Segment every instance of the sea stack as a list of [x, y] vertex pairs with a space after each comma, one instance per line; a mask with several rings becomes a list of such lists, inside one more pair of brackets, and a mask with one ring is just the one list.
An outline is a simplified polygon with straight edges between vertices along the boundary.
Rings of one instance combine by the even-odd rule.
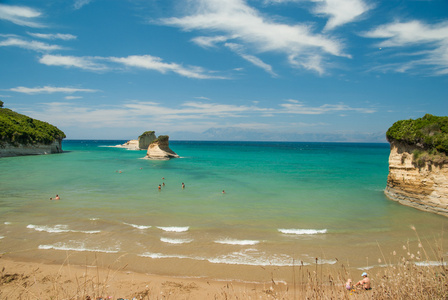
[[146, 157], [144, 157], [148, 159], [167, 160], [173, 158], [178, 158], [179, 156], [173, 151], [169, 148], [169, 136], [165, 135], [160, 135], [156, 140], [152, 141], [148, 148]]
[[396, 122], [386, 133], [387, 139], [390, 143], [391, 149], [389, 159], [389, 173], [385, 193], [387, 197], [400, 203], [421, 210], [448, 216], [448, 117], [438, 117], [427, 114], [422, 118], [414, 120], [405, 120]]
[[59, 153], [63, 152], [61, 142], [66, 136], [63, 132], [56, 127], [48, 123], [34, 119], [24, 115], [15, 112], [9, 109], [3, 108], [3, 102], [0, 100], [0, 157], [47, 154]]

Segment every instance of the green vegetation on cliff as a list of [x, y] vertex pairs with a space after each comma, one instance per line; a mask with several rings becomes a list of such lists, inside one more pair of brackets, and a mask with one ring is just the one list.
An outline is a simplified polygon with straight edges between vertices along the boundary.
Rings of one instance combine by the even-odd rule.
[[387, 131], [386, 136], [389, 142], [396, 141], [411, 145], [417, 148], [414, 152], [414, 162], [420, 165], [426, 161], [432, 161], [438, 163], [443, 163], [447, 161], [448, 147], [448, 117], [440, 117], [427, 114], [423, 117], [415, 120], [403, 120], [395, 122]]
[[3, 108], [0, 107], [0, 146], [4, 145], [7, 143], [14, 145], [25, 144], [38, 144], [36, 143], [50, 144], [56, 140], [60, 140], [66, 137], [64, 133], [56, 127], [45, 122], [30, 118], [30, 117], [17, 113], [9, 109]]
[[151, 143], [151, 144], [158, 143], [168, 143], [169, 137], [168, 135], [160, 135], [159, 137], [152, 142]]

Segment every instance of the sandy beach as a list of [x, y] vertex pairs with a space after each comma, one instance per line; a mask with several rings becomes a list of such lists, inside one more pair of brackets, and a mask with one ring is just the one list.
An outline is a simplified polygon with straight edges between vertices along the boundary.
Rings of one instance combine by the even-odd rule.
[[90, 265], [81, 266], [77, 265], [72, 265], [67, 262], [62, 265], [47, 264], [34, 262], [15, 261], [3, 255], [0, 259], [0, 267], [2, 271], [0, 277], [0, 299], [7, 299], [150, 299], [216, 299], [239, 298], [249, 294], [258, 295], [263, 298], [274, 293], [273, 291], [285, 293], [287, 285], [283, 283], [273, 283], [266, 284], [248, 283], [202, 279], [168, 277], [155, 275], [135, 273], [127, 270], [125, 266], [101, 267]]

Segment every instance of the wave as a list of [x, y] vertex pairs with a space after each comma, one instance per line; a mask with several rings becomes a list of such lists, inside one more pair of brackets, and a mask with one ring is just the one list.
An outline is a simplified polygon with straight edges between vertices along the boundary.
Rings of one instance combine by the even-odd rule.
[[164, 238], [159, 239], [163, 242], [173, 244], [180, 244], [189, 243], [193, 241], [194, 240], [188, 239], [174, 239]]
[[0, 236], [0, 239], [3, 239], [4, 237], [5, 236]]
[[125, 222], [123, 222], [123, 224], [128, 225], [135, 228], [142, 230], [144, 229], [148, 229], [152, 227], [152, 226], [139, 225], [127, 223]]
[[42, 232], [42, 231], [50, 233], [65, 233], [69, 232], [76, 233], [81, 233], [94, 234], [99, 233], [102, 231], [96, 230], [90, 231], [72, 230], [68, 229], [68, 225], [55, 225], [54, 227], [46, 226], [42, 226], [30, 224], [31, 225], [27, 225], [27, 228]]
[[54, 245], [40, 245], [39, 244], [38, 249], [45, 250], [58, 250], [71, 251], [88, 252], [92, 252], [111, 253], [118, 253], [120, 249], [108, 249], [88, 248], [83, 246], [85, 245], [74, 246], [70, 246], [60, 243], [58, 243]]
[[11, 225], [11, 222], [4, 222], [4, 225]]
[[288, 234], [303, 235], [307, 235], [322, 234], [327, 232], [327, 229], [318, 230], [316, 229], [278, 229], [278, 231], [284, 234]]
[[253, 240], [237, 240], [229, 239], [225, 239], [223, 240], [219, 240], [215, 241], [215, 243], [233, 245], [254, 245], [259, 243], [261, 241]]
[[202, 260], [206, 260], [201, 258], [196, 257], [196, 258], [180, 255], [171, 255], [159, 253], [153, 253], [148, 252], [144, 253], [137, 256], [143, 257], [147, 257], [155, 259], [173, 258], [182, 259], [191, 259]]
[[448, 262], [434, 261], [424, 261], [420, 262], [415, 262], [415, 265], [420, 266], [447, 266], [448, 264]]
[[158, 226], [156, 227], [164, 231], [169, 232], [185, 232], [189, 230], [189, 226], [185, 227], [160, 227]]

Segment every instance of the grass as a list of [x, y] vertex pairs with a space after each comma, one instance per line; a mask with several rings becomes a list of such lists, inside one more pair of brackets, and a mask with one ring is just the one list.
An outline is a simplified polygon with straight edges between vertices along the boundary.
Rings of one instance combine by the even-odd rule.
[[[437, 240], [428, 249], [424, 248], [416, 229], [411, 227], [415, 231], [417, 243], [404, 243], [402, 248], [385, 255], [379, 245], [381, 257], [378, 261], [379, 267], [368, 271], [372, 284], [372, 290], [367, 291], [359, 289], [346, 290], [345, 283], [349, 277], [355, 283], [360, 279], [360, 272], [339, 261], [333, 265], [320, 264], [317, 257], [314, 266], [304, 266], [303, 262], [294, 263], [291, 269], [291, 278], [288, 283], [278, 282], [271, 272], [271, 281], [263, 284], [241, 284], [229, 282], [219, 282], [212, 285], [208, 282], [185, 281], [180, 279], [161, 280], [160, 282], [139, 282], [129, 278], [125, 281], [117, 281], [117, 275], [125, 270], [126, 266], [119, 267], [111, 266], [105, 269], [98, 267], [100, 263], [96, 261], [97, 267], [91, 269], [86, 266], [82, 275], [76, 275], [70, 264], [68, 255], [66, 260], [56, 273], [46, 277], [38, 276], [39, 269], [31, 270], [25, 274], [19, 274], [3, 269], [0, 274], [0, 299], [105, 299], [448, 299], [448, 269], [444, 261], [442, 242]], [[265, 268], [260, 267], [263, 272], [268, 272]]]

